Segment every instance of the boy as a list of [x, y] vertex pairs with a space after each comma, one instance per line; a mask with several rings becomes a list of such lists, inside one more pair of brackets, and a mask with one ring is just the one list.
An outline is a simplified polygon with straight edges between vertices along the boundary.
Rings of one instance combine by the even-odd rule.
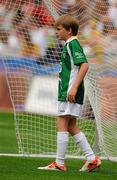
[[64, 171], [68, 168], [66, 168], [64, 163], [65, 155], [68, 143], [68, 133], [70, 133], [73, 137], [75, 141], [80, 147], [83, 151], [86, 157], [86, 161], [82, 168], [81, 167], [80, 171], [91, 171], [96, 168], [98, 168], [101, 164], [99, 157], [95, 156], [95, 155], [90, 146], [83, 132], [82, 133], [78, 127], [77, 129], [76, 122], [76, 118], [79, 117], [81, 106], [83, 104], [84, 90], [83, 80], [87, 72], [88, 68], [88, 64], [82, 48], [79, 43], [76, 36], [78, 32], [78, 27], [79, 29], [78, 23], [76, 19], [67, 14], [65, 14], [57, 19], [55, 23], [56, 30], [57, 28], [56, 34], [58, 38], [65, 41], [65, 43], [61, 56], [61, 69], [59, 75], [58, 99], [58, 109], [57, 128], [58, 132], [57, 133], [57, 149], [56, 160], [48, 165], [44, 167], [38, 167], [38, 169], [53, 170], [62, 170]]

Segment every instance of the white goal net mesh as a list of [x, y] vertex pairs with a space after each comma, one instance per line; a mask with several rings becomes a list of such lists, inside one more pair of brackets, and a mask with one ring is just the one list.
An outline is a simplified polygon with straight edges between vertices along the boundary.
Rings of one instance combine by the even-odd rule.
[[[96, 153], [99, 154], [104, 155], [110, 159], [116, 159], [117, 155], [117, 17], [117, 0], [33, 0], [0, 0], [0, 59], [4, 64], [11, 99], [13, 104], [16, 133], [19, 149], [19, 153], [26, 155], [55, 155], [56, 151], [56, 112], [57, 90], [59, 66], [59, 56], [64, 43], [57, 40], [54, 27], [54, 20], [62, 14], [68, 13], [78, 18], [80, 26], [78, 37], [87, 57], [90, 67], [85, 82], [85, 97], [81, 117], [77, 122], [82, 131], [84, 131], [91, 145]], [[68, 146], [67, 155], [73, 157], [82, 156], [82, 153], [79, 148], [75, 146], [71, 136], [70, 141]]]

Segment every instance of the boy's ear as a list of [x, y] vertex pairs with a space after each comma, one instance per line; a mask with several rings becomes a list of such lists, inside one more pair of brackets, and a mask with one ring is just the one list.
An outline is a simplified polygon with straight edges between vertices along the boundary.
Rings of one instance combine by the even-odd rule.
[[72, 34], [72, 30], [73, 29], [69, 28], [69, 33]]

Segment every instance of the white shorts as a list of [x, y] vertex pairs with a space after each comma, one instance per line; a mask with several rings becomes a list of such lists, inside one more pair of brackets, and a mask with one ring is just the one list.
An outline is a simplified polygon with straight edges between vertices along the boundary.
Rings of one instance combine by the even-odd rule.
[[58, 105], [57, 103], [58, 109], [57, 107], [58, 111], [57, 115], [60, 116], [69, 115], [73, 116], [78, 117], [80, 116], [80, 112], [81, 112], [82, 105], [78, 104], [79, 103], [74, 103], [66, 102], [58, 101]]

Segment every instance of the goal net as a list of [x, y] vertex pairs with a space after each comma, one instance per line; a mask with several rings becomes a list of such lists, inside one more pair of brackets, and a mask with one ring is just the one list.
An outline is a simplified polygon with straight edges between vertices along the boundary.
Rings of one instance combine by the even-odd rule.
[[[86, 135], [95, 153], [113, 160], [117, 160], [117, 78], [117, 22], [116, 18], [117, 6], [117, 2], [113, 0], [96, 0], [92, 1], [88, 0], [5, 0], [0, 2], [0, 21], [1, 25], [0, 30], [0, 58], [4, 64], [11, 100], [13, 105], [15, 128], [19, 151], [20, 154], [31, 156], [55, 156], [56, 152], [56, 113], [57, 91], [59, 64], [59, 57], [63, 46], [63, 42], [57, 39], [54, 27], [54, 20], [63, 14], [68, 13], [78, 18], [80, 27], [78, 37], [87, 57], [89, 64], [89, 70], [85, 79], [85, 95], [84, 102], [80, 118], [78, 119], [77, 123], [80, 128]], [[74, 157], [83, 156], [81, 150], [75, 146], [71, 136], [67, 152], [67, 157]]]

